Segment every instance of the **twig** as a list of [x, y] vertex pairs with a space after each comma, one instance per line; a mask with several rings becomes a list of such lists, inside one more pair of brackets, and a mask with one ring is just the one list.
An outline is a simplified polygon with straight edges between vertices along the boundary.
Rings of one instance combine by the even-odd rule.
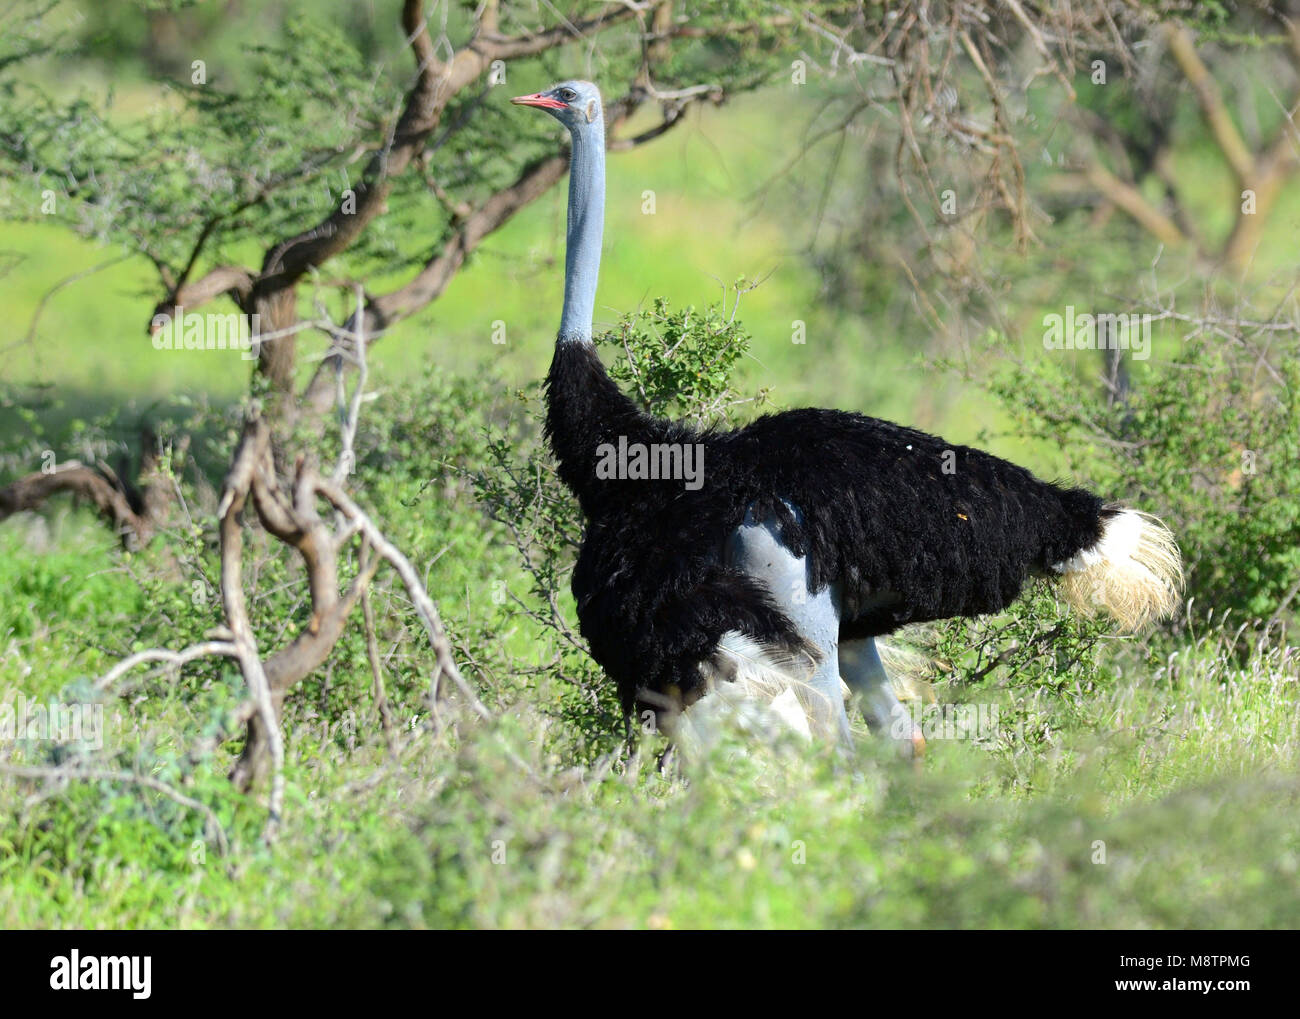
[[340, 362], [337, 376], [340, 401], [342, 450], [332, 476], [335, 484], [341, 484], [355, 468], [355, 458], [354, 443], [359, 423], [360, 411], [368, 376], [365, 328], [365, 295], [361, 284], [355, 286], [356, 310], [351, 320], [355, 325], [351, 336], [357, 370], [357, 378], [350, 403], [343, 407], [344, 374]]
[[179, 651], [157, 648], [145, 650], [134, 654], [122, 660], [94, 683], [94, 688], [98, 691], [106, 690], [125, 674], [140, 665], [149, 662], [163, 662], [177, 667], [202, 657], [213, 656], [238, 657], [238, 647], [230, 641], [214, 640], [196, 644]]
[[374, 616], [368, 587], [362, 590], [361, 601], [368, 659], [371, 668], [373, 681], [373, 694], [382, 729], [391, 759], [396, 759], [398, 750], [393, 730], [391, 712], [386, 695], [384, 678], [375, 629]]
[[479, 717], [484, 720], [491, 720], [492, 714], [482, 703], [457, 666], [438, 611], [411, 563], [402, 551], [389, 542], [365, 512], [338, 486], [320, 478], [315, 489], [350, 520], [359, 525], [361, 532], [370, 542], [379, 556], [391, 564], [402, 580], [426, 630], [435, 653], [436, 668], [435, 681], [439, 674], [445, 675], [453, 681]]

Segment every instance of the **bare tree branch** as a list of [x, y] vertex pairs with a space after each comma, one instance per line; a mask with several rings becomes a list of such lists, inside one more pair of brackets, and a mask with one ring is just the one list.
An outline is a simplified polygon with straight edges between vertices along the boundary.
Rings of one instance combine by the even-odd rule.
[[36, 510], [54, 495], [65, 492], [89, 501], [100, 515], [112, 525], [126, 547], [139, 548], [148, 543], [155, 530], [154, 522], [134, 506], [125, 488], [107, 477], [100, 471], [70, 460], [49, 472], [35, 472], [0, 488], [0, 521], [17, 512]]
[[1166, 38], [1175, 61], [1193, 89], [1206, 122], [1241, 187], [1248, 187], [1255, 174], [1255, 159], [1249, 148], [1241, 137], [1226, 108], [1216, 82], [1198, 53], [1190, 30], [1180, 23], [1170, 23], [1166, 28]]
[[238, 657], [238, 648], [233, 642], [224, 640], [213, 640], [192, 645], [180, 651], [157, 648], [144, 650], [120, 661], [93, 684], [97, 691], [104, 691], [112, 687], [122, 676], [143, 664], [154, 662], [160, 662], [170, 666], [178, 667], [200, 658], [214, 656]]
[[1161, 242], [1171, 247], [1181, 246], [1187, 242], [1187, 238], [1173, 220], [1149, 203], [1135, 187], [1120, 180], [1098, 162], [1094, 161], [1086, 171], [1086, 180], [1110, 201], [1126, 213]]

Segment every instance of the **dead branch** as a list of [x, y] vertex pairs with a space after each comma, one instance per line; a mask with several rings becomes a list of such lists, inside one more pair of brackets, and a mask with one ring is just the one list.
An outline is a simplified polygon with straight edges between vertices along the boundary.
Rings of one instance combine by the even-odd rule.
[[115, 477], [111, 480], [103, 471], [70, 461], [48, 472], [35, 472], [0, 488], [0, 521], [19, 511], [35, 511], [54, 495], [66, 492], [91, 503], [101, 517], [110, 523], [126, 548], [134, 550], [146, 545], [154, 534], [155, 524], [144, 514], [142, 505], [133, 505], [131, 494]]
[[1094, 161], [1088, 168], [1086, 174], [1087, 182], [1118, 208], [1127, 214], [1162, 243], [1170, 247], [1178, 247], [1187, 243], [1187, 237], [1171, 218], [1148, 202], [1134, 186], [1123, 182], [1098, 162]]
[[[274, 771], [268, 821], [263, 835], [268, 841], [274, 838], [282, 815], [283, 778], [283, 739], [269, 684], [248, 619], [242, 581], [242, 528], [239, 518], [251, 490], [255, 473], [266, 468], [270, 464], [269, 436], [258, 418], [248, 423], [227, 478], [219, 510], [221, 545], [221, 588], [227, 625], [232, 634], [238, 660], [257, 712], [248, 722], [250, 737], [255, 727]], [[246, 790], [263, 766], [261, 760], [245, 782], [232, 775], [240, 789]]]
[[135, 484], [124, 481], [108, 464], [101, 461], [90, 466], [71, 460], [27, 475], [0, 488], [0, 521], [18, 512], [39, 510], [49, 499], [63, 493], [71, 494], [74, 499], [87, 501], [114, 530], [125, 549], [135, 551], [147, 545], [164, 524], [167, 510], [176, 499], [172, 472], [182, 462], [189, 446], [189, 437], [183, 437], [163, 451], [152, 428], [146, 426], [140, 433], [141, 456]]
[[361, 601], [365, 631], [367, 654], [372, 674], [372, 693], [390, 758], [396, 760], [398, 753], [398, 747], [394, 730], [392, 716], [386, 693], [384, 677], [375, 628], [374, 615], [368, 588], [362, 591]]
[[434, 651], [437, 668], [432, 682], [436, 683], [443, 674], [455, 684], [477, 715], [485, 721], [491, 719], [491, 713], [481, 702], [456, 665], [453, 653], [438, 611], [413, 566], [404, 554], [387, 540], [370, 518], [336, 485], [318, 477], [315, 489], [358, 528], [374, 547], [379, 556], [393, 567], [403, 582], [425, 628]]
[[[241, 789], [250, 789], [270, 766], [272, 778], [271, 836], [277, 823], [283, 754], [279, 717], [287, 691], [325, 661], [341, 637], [348, 617], [383, 561], [389, 563], [399, 574], [425, 627], [436, 656], [432, 690], [443, 676], [451, 680], [481, 719], [492, 717], [458, 669], [437, 609], [407, 558], [342, 489], [355, 455], [352, 447], [364, 398], [365, 370], [364, 292], [358, 286], [353, 321], [362, 324], [356, 332], [336, 331], [336, 339], [349, 345], [359, 370], [358, 382], [349, 402], [340, 390], [339, 401], [344, 411], [343, 449], [332, 480], [324, 478], [305, 457], [298, 457], [290, 485], [282, 485], [276, 474], [269, 426], [259, 414], [250, 417], [228, 473], [220, 506], [223, 605], [241, 668], [258, 709], [248, 720], [246, 745], [230, 776]], [[291, 641], [262, 660], [249, 624], [242, 586], [242, 531], [239, 516], [250, 497], [258, 519], [267, 532], [298, 552], [306, 571], [312, 612], [308, 625]], [[338, 559], [341, 548], [359, 534], [363, 542], [360, 569], [345, 590], [340, 592]], [[324, 497], [344, 519], [333, 529], [322, 519], [315, 506]], [[376, 678], [377, 697], [382, 695], [382, 679]]]
[[157, 648], [138, 652], [119, 662], [94, 683], [94, 688], [100, 692], [110, 688], [123, 676], [141, 665], [152, 662], [160, 662], [172, 667], [178, 667], [200, 658], [214, 656], [237, 657], [238, 649], [233, 642], [222, 640], [200, 642], [180, 651]]
[[[382, 562], [388, 562], [398, 572], [424, 624], [435, 653], [434, 684], [441, 675], [452, 680], [481, 719], [492, 717], [457, 668], [437, 609], [405, 556], [337, 484], [324, 478], [301, 458], [287, 492], [276, 480], [270, 450], [270, 429], [261, 417], [249, 421], [226, 483], [222, 504], [222, 590], [228, 624], [242, 650], [239, 659], [252, 692], [265, 703], [249, 722], [246, 746], [230, 777], [241, 789], [249, 789], [260, 780], [269, 764], [275, 775], [278, 719], [287, 691], [325, 661], [342, 635], [344, 623]], [[242, 591], [240, 524], [237, 517], [250, 495], [259, 520], [269, 533], [298, 551], [306, 570], [312, 611], [309, 623], [295, 639], [266, 658], [264, 667], [253, 642]], [[343, 593], [339, 591], [338, 554], [341, 545], [359, 533], [377, 555], [362, 567]], [[337, 531], [332, 531], [319, 516], [315, 504], [318, 497], [325, 499], [346, 518]]]
[[1216, 82], [1198, 53], [1191, 32], [1183, 24], [1171, 23], [1166, 28], [1166, 38], [1172, 56], [1194, 91], [1205, 121], [1241, 187], [1248, 187], [1255, 174], [1255, 158], [1238, 131], [1224, 103]]

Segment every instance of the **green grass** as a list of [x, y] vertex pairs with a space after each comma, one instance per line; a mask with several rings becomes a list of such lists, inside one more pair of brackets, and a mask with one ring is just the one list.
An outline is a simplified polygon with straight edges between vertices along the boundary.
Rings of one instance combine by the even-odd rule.
[[[576, 767], [544, 753], [549, 723], [527, 704], [508, 705], [492, 726], [459, 725], [455, 735], [416, 734], [393, 762], [371, 734], [349, 748], [303, 710], [290, 713], [286, 825], [274, 850], [260, 845], [261, 809], [235, 795], [220, 777], [222, 754], [188, 776], [184, 791], [216, 809], [233, 845], [228, 855], [219, 855], [200, 818], [159, 797], [106, 783], [82, 785], [43, 800], [0, 786], [7, 821], [0, 831], [0, 919], [7, 927], [440, 926], [735, 927], [761, 926], [1166, 927], [1296, 926], [1300, 903], [1278, 890], [1294, 884], [1300, 853], [1293, 774], [1298, 746], [1295, 662], [1252, 658], [1244, 672], [1229, 664], [1226, 637], [1214, 634], [1189, 651], [1176, 678], [1163, 673], [1132, 684], [1118, 678], [1074, 706], [1110, 720], [1103, 730], [1058, 732], [1027, 783], [1005, 781], [1019, 767], [975, 744], [935, 741], [920, 773], [867, 744], [852, 769], [808, 749], [725, 745], [708, 764], [682, 777], [655, 771], [652, 755]], [[202, 701], [231, 693], [219, 685], [203, 693], [184, 680], [134, 702], [112, 733], [117, 746], [165, 759], [196, 726]], [[85, 655], [51, 632], [9, 648], [7, 668]]]

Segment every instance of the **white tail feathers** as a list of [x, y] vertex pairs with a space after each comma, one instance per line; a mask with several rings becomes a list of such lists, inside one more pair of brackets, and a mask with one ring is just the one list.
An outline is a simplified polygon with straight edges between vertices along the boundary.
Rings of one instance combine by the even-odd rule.
[[1099, 542], [1065, 562], [1056, 564], [1052, 568], [1062, 575], [1059, 586], [1063, 598], [1075, 609], [1090, 617], [1100, 611], [1114, 618], [1124, 631], [1134, 632], [1173, 613], [1177, 607], [1183, 584], [1183, 567], [1180, 552], [1173, 534], [1156, 517], [1126, 508], [1107, 518]]

